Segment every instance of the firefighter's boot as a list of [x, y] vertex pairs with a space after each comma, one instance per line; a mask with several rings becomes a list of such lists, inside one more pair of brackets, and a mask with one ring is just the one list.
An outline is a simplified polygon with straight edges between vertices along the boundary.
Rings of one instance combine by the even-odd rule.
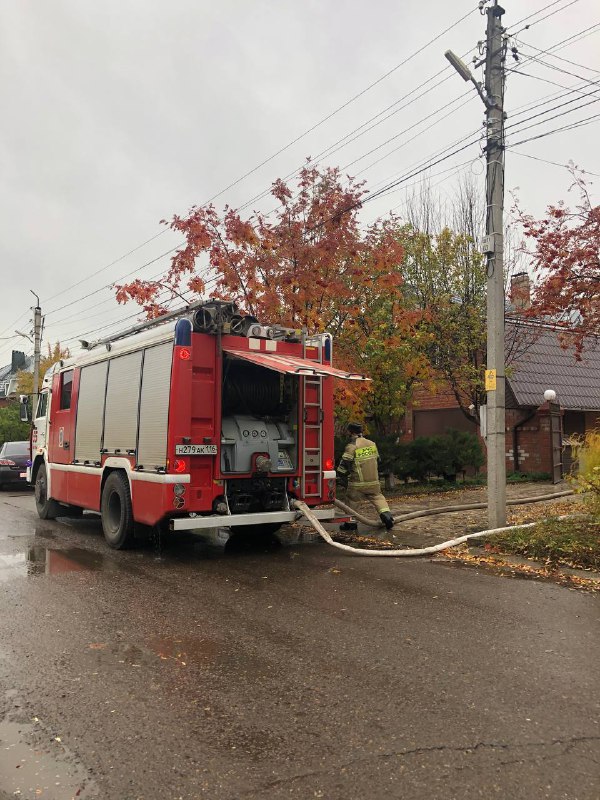
[[383, 523], [388, 531], [394, 527], [394, 520], [393, 516], [390, 511], [385, 511], [380, 513], [380, 518]]
[[344, 522], [339, 526], [339, 530], [343, 532], [357, 532], [358, 527], [356, 522]]

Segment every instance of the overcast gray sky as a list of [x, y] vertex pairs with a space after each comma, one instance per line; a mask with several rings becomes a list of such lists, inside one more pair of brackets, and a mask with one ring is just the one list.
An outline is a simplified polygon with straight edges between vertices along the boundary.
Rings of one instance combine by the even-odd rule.
[[[476, 6], [471, 0], [374, 0], [368, 4], [354, 0], [220, 0], [162, 0], [47, 0], [0, 0], [0, 169], [1, 337], [29, 329], [31, 288], [39, 294], [46, 317], [45, 339], [66, 341], [136, 312], [135, 306], [118, 307], [106, 285], [126, 274], [152, 277], [167, 267], [168, 257], [142, 268], [179, 241], [169, 231], [108, 268], [103, 268], [160, 231], [159, 220], [208, 200], [400, 63]], [[467, 91], [467, 85], [450, 69], [423, 89], [436, 88], [403, 108], [381, 124], [325, 159], [377, 187], [390, 177], [410, 174], [411, 168], [476, 130], [483, 120], [483, 107], [475, 93], [406, 132], [402, 132]], [[306, 156], [314, 156], [445, 68], [444, 50], [466, 53], [484, 37], [485, 20], [476, 9], [465, 20], [315, 130], [219, 197], [215, 204], [240, 206], [301, 165]], [[532, 62], [521, 68], [534, 77], [509, 75], [506, 97], [508, 115], [522, 106], [561, 91], [560, 87], [579, 87], [582, 99], [547, 115], [572, 112], [520, 135], [519, 139], [598, 114], [592, 88], [577, 77], [600, 82], [600, 26], [554, 54], [578, 65], [543, 55], [556, 69]], [[523, 26], [514, 24], [532, 14], [530, 28], [519, 35], [524, 55], [556, 45], [600, 22], [598, 0], [505, 0], [504, 24], [517, 33]], [[523, 206], [540, 215], [547, 203], [566, 197], [571, 178], [565, 169], [508, 153], [506, 186], [518, 188]], [[520, 146], [520, 152], [563, 164], [572, 159], [589, 171], [600, 173], [597, 122]], [[460, 170], [481, 174], [480, 147], [476, 146], [431, 169], [430, 184], [450, 199]], [[362, 215], [366, 222], [403, 203], [404, 189], [366, 206]], [[0, 342], [0, 364], [8, 362], [11, 348], [28, 344], [20, 339]], [[515, 118], [520, 120], [561, 103], [563, 97]], [[252, 206], [269, 211], [276, 203], [267, 197]]]

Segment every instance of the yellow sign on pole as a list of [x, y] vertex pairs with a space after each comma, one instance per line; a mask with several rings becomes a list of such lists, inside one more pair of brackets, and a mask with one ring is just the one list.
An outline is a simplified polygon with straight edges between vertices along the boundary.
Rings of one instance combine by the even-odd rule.
[[485, 391], [495, 391], [497, 387], [496, 386], [496, 376], [497, 374], [495, 369], [485, 370]]

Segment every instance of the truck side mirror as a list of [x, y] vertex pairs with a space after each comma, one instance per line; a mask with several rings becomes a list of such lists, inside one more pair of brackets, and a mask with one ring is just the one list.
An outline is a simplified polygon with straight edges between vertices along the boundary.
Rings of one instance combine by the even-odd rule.
[[30, 412], [27, 395], [20, 395], [20, 420], [23, 422], [29, 422], [31, 419]]

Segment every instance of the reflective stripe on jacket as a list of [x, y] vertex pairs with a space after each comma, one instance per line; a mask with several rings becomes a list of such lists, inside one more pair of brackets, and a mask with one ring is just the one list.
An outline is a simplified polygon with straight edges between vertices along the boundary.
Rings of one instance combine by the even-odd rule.
[[348, 475], [350, 485], [358, 489], [379, 487], [378, 464], [379, 454], [375, 443], [359, 435], [354, 442], [349, 443], [346, 447], [337, 470], [343, 476]]

